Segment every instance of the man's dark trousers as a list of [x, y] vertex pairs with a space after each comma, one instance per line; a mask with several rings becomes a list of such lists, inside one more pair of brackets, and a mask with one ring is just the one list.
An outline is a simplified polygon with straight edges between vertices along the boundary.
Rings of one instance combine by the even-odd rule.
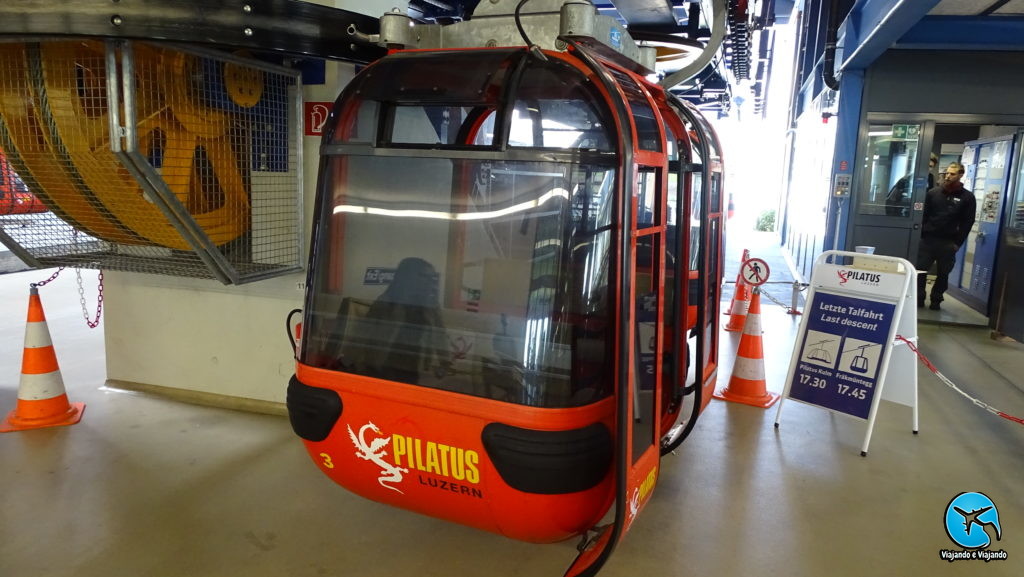
[[[919, 246], [916, 268], [920, 270], [927, 271], [934, 262], [936, 264], [937, 274], [931, 293], [931, 303], [940, 303], [943, 299], [943, 295], [948, 286], [948, 277], [954, 266], [958, 246], [954, 240], [930, 236], [921, 238]], [[918, 274], [918, 304], [924, 303], [927, 275]]]

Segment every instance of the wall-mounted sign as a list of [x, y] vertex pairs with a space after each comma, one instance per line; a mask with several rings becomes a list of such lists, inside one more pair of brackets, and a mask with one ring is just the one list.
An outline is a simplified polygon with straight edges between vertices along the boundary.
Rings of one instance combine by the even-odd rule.
[[333, 102], [304, 102], [304, 119], [305, 135], [310, 136], [321, 136], [325, 124], [333, 108]]

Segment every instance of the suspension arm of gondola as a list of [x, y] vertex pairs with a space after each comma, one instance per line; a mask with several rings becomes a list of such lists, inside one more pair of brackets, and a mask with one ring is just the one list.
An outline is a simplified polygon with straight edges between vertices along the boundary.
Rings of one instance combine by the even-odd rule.
[[292, 0], [231, 0], [216, 2], [205, 0], [119, 0], [76, 0], [72, 2], [55, 3], [50, 0], [4, 0], [0, 5], [0, 36], [82, 36], [124, 39], [164, 40], [234, 49], [274, 52], [298, 56], [303, 55], [362, 63], [374, 61], [385, 54], [385, 50], [378, 46], [352, 43], [346, 32], [350, 24], [371, 35], [380, 31], [377, 18], [345, 10]]
[[706, 47], [706, 43], [700, 40], [688, 38], [660, 32], [645, 30], [639, 30], [630, 28], [629, 32], [631, 37], [638, 42], [645, 42], [664, 45], [673, 46], [683, 49], [689, 49], [702, 50]]
[[700, 73], [705, 67], [717, 54], [726, 35], [726, 26], [728, 10], [726, 4], [726, 0], [712, 0], [711, 31], [711, 36], [708, 41], [703, 52], [696, 58], [681, 69], [665, 77], [660, 83], [666, 90], [670, 89]]

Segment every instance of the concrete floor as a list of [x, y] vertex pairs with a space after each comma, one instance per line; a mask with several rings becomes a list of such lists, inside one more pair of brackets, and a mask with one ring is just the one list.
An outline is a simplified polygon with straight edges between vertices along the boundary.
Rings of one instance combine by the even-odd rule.
[[[356, 497], [330, 482], [313, 465], [285, 418], [190, 405], [105, 387], [102, 328], [90, 331], [82, 319], [73, 274], [40, 290], [69, 396], [88, 405], [80, 425], [0, 435], [0, 576], [63, 577], [177, 577], [432, 576], [557, 577], [575, 556], [575, 543], [531, 545], [387, 507]], [[911, 434], [911, 409], [883, 402], [867, 458], [858, 455], [866, 424], [793, 401], [785, 403], [780, 429], [772, 427], [776, 412], [714, 400], [678, 454], [666, 458], [652, 500], [602, 572], [602, 577], [948, 575], [1020, 576], [1024, 540], [1024, 427], [972, 405], [920, 365], [920, 435]], [[921, 348], [961, 389], [1010, 414], [1024, 415], [1024, 345], [990, 340], [987, 328], [920, 323]], [[942, 561], [938, 551], [955, 547], [944, 531], [943, 514], [952, 497], [963, 491], [983, 491], [997, 504], [1004, 533], [994, 548], [1008, 551], [1008, 561]], [[28, 283], [48, 277], [44, 270], [0, 275], [0, 412], [15, 407]], [[768, 388], [781, 391], [799, 319], [767, 303], [762, 310]], [[723, 333], [723, 383], [727, 380], [739, 334]]]

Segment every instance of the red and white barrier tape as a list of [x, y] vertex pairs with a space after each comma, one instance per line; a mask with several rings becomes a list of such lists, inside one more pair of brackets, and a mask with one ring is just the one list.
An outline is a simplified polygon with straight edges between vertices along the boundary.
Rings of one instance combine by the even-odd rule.
[[932, 372], [943, 382], [977, 406], [980, 407], [993, 414], [1019, 424], [1024, 425], [1024, 419], [1010, 415], [996, 409], [980, 400], [969, 395], [958, 387], [940, 372], [931, 361], [924, 356], [912, 342], [900, 335], [896, 335], [896, 339], [905, 343]]

